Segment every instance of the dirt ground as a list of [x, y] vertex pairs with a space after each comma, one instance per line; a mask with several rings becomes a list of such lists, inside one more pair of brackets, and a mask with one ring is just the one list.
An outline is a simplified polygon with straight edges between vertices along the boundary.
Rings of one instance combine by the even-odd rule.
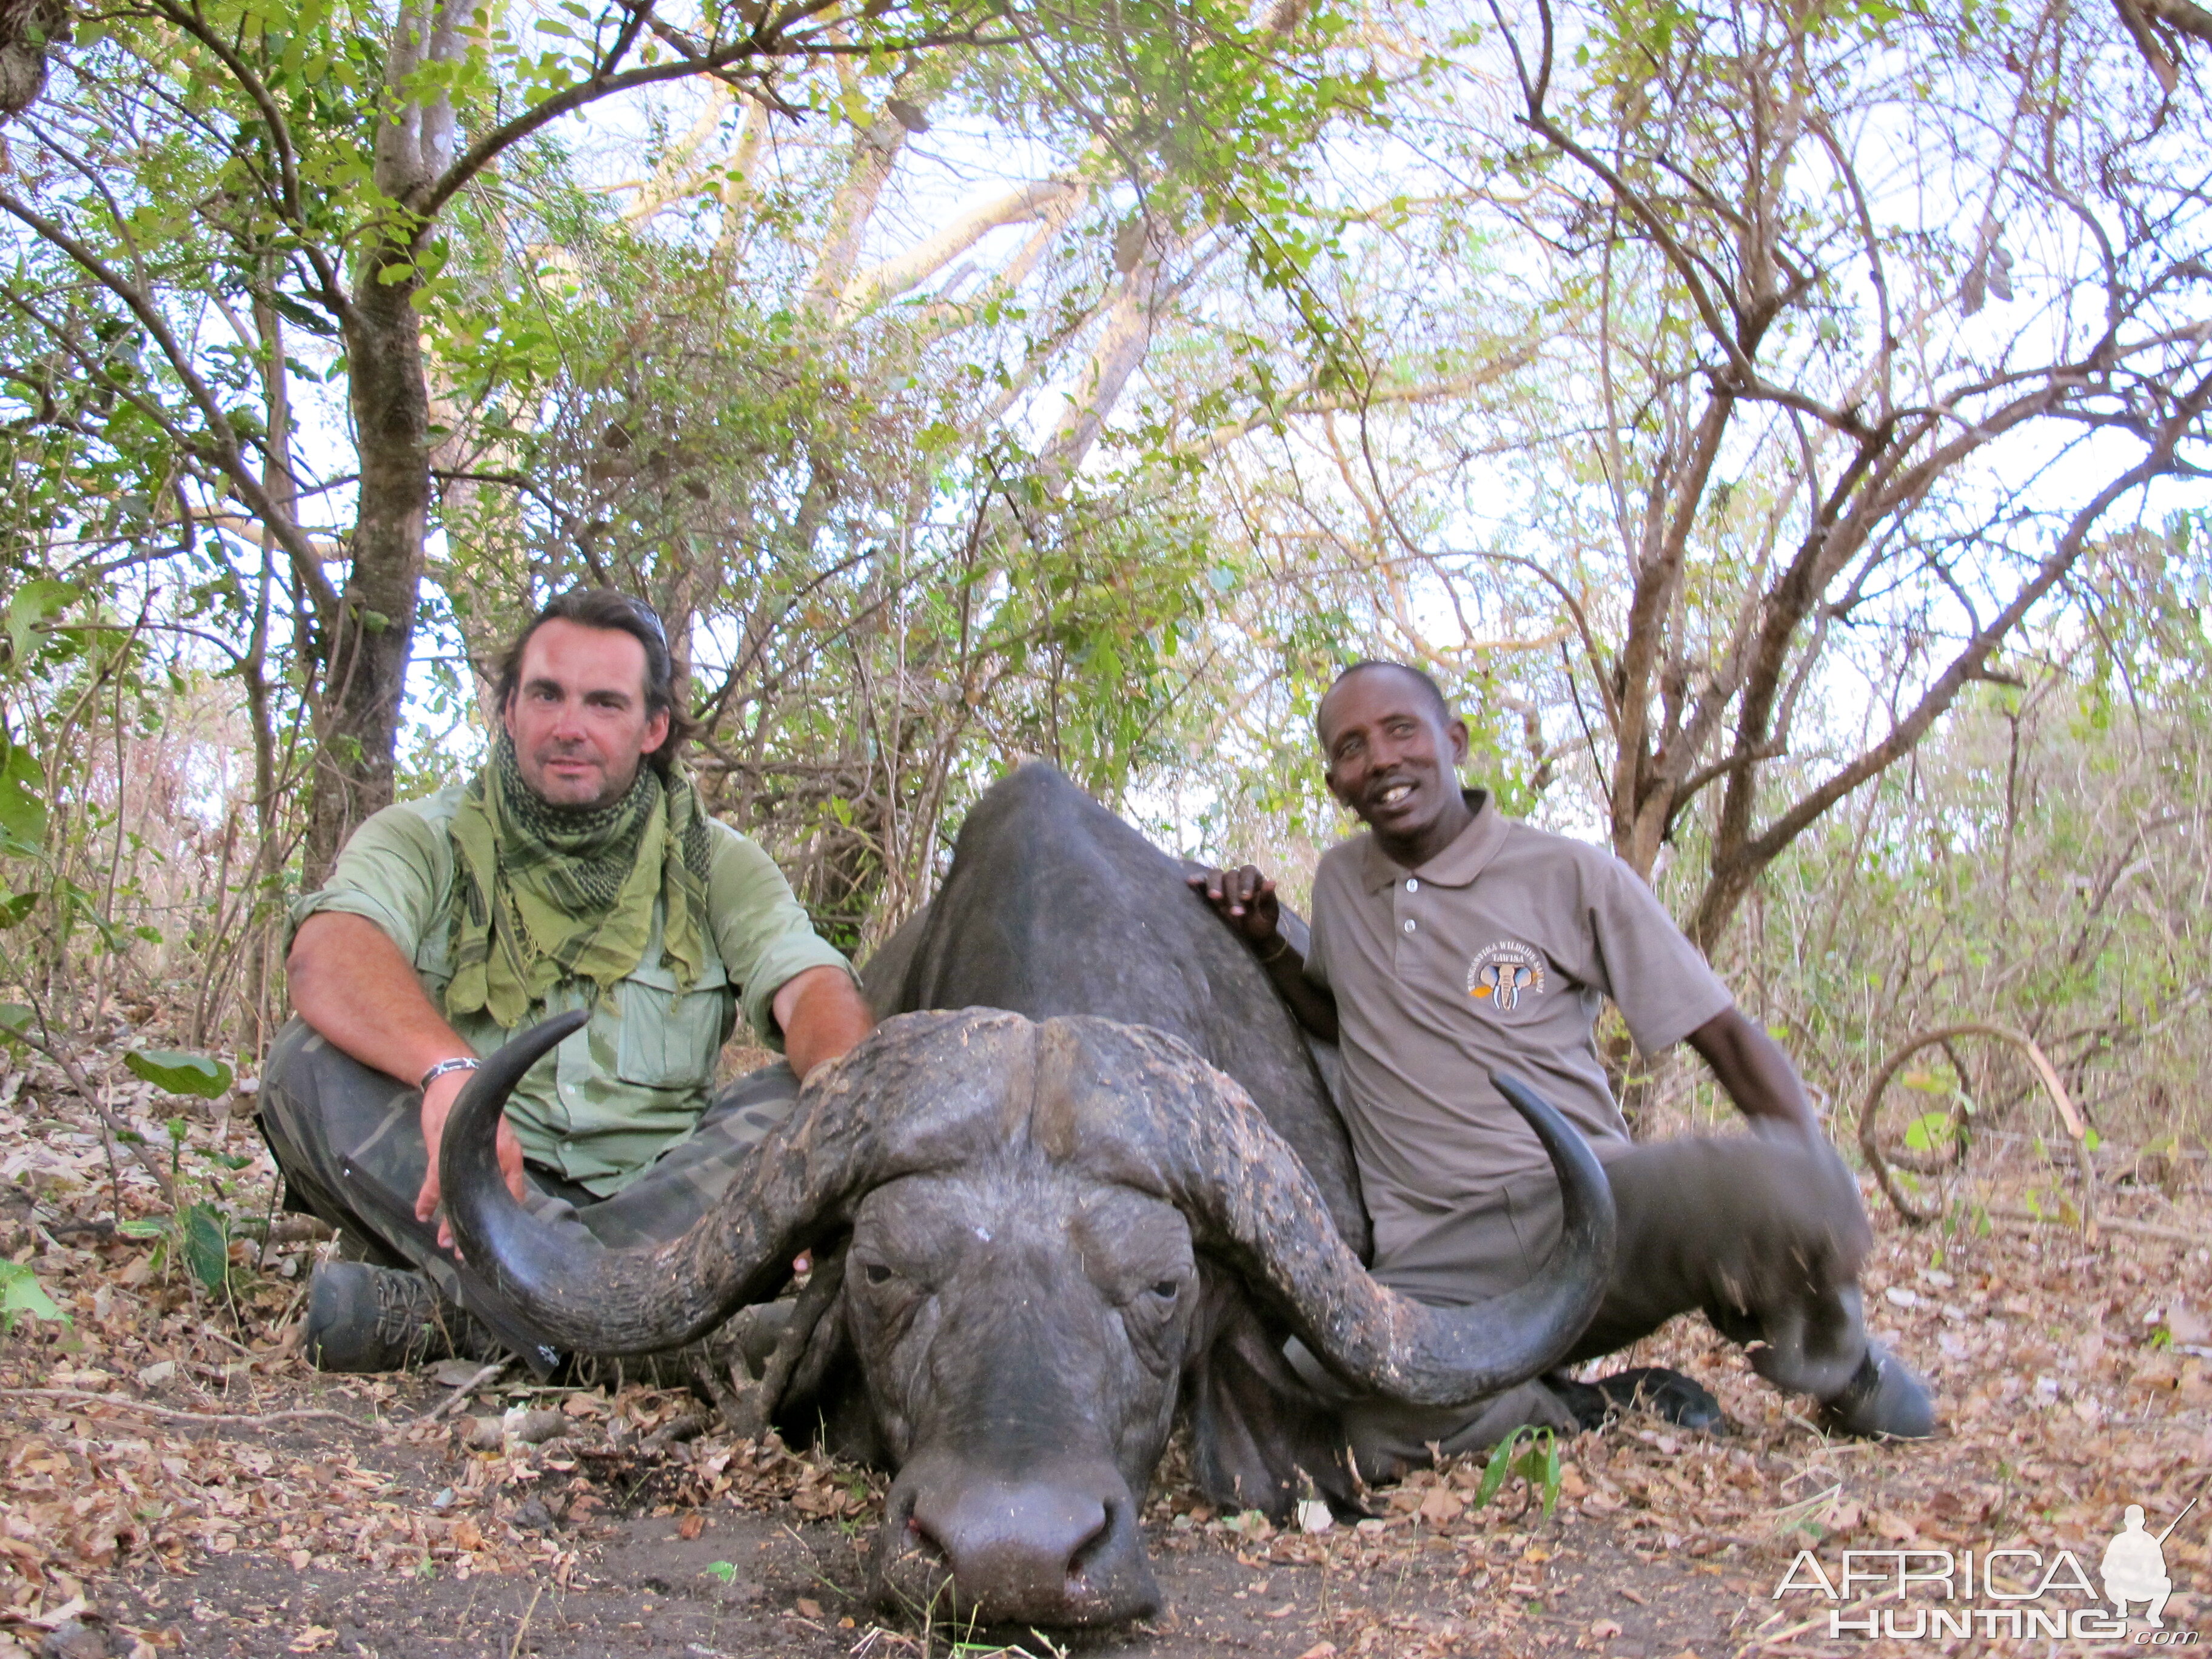
[[[1167, 1606], [1148, 1623], [1107, 1633], [961, 1631], [884, 1613], [856, 1599], [882, 1488], [869, 1473], [705, 1431], [689, 1397], [647, 1390], [482, 1389], [457, 1399], [453, 1374], [331, 1379], [307, 1370], [290, 1345], [315, 1243], [234, 1243], [234, 1287], [216, 1297], [113, 1227], [103, 1148], [62, 1123], [0, 1103], [0, 1255], [32, 1268], [70, 1323], [25, 1317], [0, 1344], [0, 1656], [156, 1655], [821, 1656], [1018, 1652], [1112, 1656], [1595, 1655], [1642, 1659], [1929, 1650], [1931, 1643], [1830, 1635], [1829, 1615], [1920, 1604], [1863, 1582], [1832, 1603], [1814, 1589], [1775, 1592], [1803, 1550], [1833, 1579], [1847, 1551], [2071, 1550], [2091, 1573], [2130, 1503], [2160, 1528], [2204, 1495], [2163, 1546], [2175, 1593], [2161, 1633], [2138, 1624], [2105, 1650], [2148, 1652], [2152, 1635], [2205, 1637], [2212, 1620], [2212, 1224], [2199, 1187], [2113, 1186], [2103, 1212], [2187, 1237], [2078, 1231], [1967, 1212], [1956, 1228], [1907, 1229], [1869, 1191], [1881, 1238], [1867, 1292], [1884, 1339], [1930, 1376], [1941, 1400], [1941, 1437], [1913, 1446], [1829, 1442], [1696, 1320], [1680, 1322], [1617, 1364], [1675, 1364], [1715, 1390], [1733, 1421], [1728, 1434], [1698, 1437], [1634, 1418], [1564, 1444], [1557, 1511], [1547, 1519], [1522, 1481], [1479, 1505], [1473, 1465], [1374, 1493], [1375, 1519], [1310, 1535], [1209, 1510], [1169, 1468], [1147, 1508], [1147, 1532]], [[2001, 1634], [1938, 1643], [1946, 1651], [2019, 1645]]]

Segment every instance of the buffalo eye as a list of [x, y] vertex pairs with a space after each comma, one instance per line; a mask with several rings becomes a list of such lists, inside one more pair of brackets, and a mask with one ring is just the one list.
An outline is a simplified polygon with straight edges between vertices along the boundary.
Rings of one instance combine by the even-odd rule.
[[870, 1285], [883, 1285], [893, 1277], [892, 1270], [883, 1263], [872, 1261], [865, 1264], [863, 1270]]
[[1163, 1279], [1153, 1284], [1149, 1289], [1152, 1295], [1164, 1301], [1172, 1301], [1179, 1294], [1180, 1283], [1174, 1279]]

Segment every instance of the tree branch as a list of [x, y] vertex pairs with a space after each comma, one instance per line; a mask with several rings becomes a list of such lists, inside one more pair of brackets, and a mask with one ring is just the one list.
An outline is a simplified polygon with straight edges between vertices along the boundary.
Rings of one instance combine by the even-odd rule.
[[2116, 501], [2166, 471], [2179, 445], [2212, 401], [2212, 375], [2203, 378], [2162, 428], [2157, 441], [2140, 461], [2103, 487], [2075, 515], [2035, 574], [1991, 621], [1975, 633], [1883, 739], [1838, 769], [1729, 857], [1726, 866], [1716, 869], [1700, 901], [1694, 936], [1711, 942], [1733, 910], [1735, 901], [1753, 878], [1834, 804], [1906, 754], [1954, 702], [1963, 686], [1984, 670], [1988, 659], [2015, 626], [2074, 567], [2096, 525]]
[[939, 46], [1015, 45], [1022, 37], [984, 37], [973, 29], [925, 32], [900, 40], [848, 46], [812, 40], [787, 46], [778, 37], [786, 22], [780, 17], [771, 31], [757, 30], [743, 40], [695, 57], [659, 64], [641, 65], [617, 73], [602, 72], [519, 114], [477, 138], [408, 209], [426, 223], [435, 218], [450, 199], [508, 148], [564, 116], [619, 93], [702, 74], [720, 74], [748, 58], [823, 58], [920, 52]]
[[[204, 422], [204, 445], [232, 487], [285, 547], [302, 580], [319, 599], [336, 599], [299, 525], [277, 509], [231, 438], [227, 414], [188, 358], [157, 307], [58, 222], [36, 211], [8, 191], [0, 189], [0, 209], [19, 220], [64, 253], [100, 285], [121, 301], [154, 338], [184, 386]], [[195, 446], [192, 440], [163, 416], [158, 421], [187, 451]], [[139, 408], [149, 407], [144, 400], [133, 398]]]
[[198, 41], [219, 58], [256, 106], [267, 127], [278, 160], [281, 189], [279, 206], [287, 222], [304, 231], [304, 215], [300, 198], [295, 152], [287, 121], [267, 88], [244, 58], [208, 26], [197, 10], [155, 0], [156, 13]]
[[1072, 179], [1048, 179], [1027, 183], [975, 207], [906, 252], [855, 274], [845, 282], [840, 298], [840, 320], [848, 320], [861, 311], [907, 292], [998, 228], [1030, 222], [1082, 193], [1085, 187]]
[[1207, 458], [1261, 427], [1283, 419], [1370, 409], [1382, 405], [1425, 404], [1466, 395], [1534, 362], [1539, 355], [1534, 345], [1519, 344], [1462, 374], [1438, 380], [1377, 388], [1368, 392], [1317, 392], [1310, 381], [1284, 391], [1273, 404], [1175, 447], [1178, 457]]

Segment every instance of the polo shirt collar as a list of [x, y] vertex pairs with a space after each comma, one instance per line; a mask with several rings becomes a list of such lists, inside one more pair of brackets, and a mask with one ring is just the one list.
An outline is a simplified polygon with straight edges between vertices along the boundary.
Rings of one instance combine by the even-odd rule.
[[1494, 857], [1507, 834], [1507, 821], [1491, 802], [1486, 790], [1462, 789], [1462, 798], [1475, 817], [1451, 843], [1420, 867], [1409, 872], [1382, 853], [1370, 832], [1365, 836], [1362, 871], [1363, 885], [1369, 893], [1378, 893], [1409, 874], [1425, 882], [1451, 888], [1468, 887]]

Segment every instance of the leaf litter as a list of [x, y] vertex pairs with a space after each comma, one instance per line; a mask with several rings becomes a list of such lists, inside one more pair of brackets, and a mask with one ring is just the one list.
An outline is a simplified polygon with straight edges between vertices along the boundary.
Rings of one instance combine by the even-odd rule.
[[[190, 1175], [232, 1230], [220, 1291], [146, 1235], [163, 1201], [152, 1176], [112, 1149], [56, 1070], [39, 1061], [0, 1079], [0, 1260], [29, 1274], [67, 1322], [18, 1314], [0, 1354], [0, 1654], [352, 1651], [386, 1656], [474, 1650], [339, 1624], [223, 1589], [234, 1565], [447, 1596], [501, 1585], [516, 1651], [598, 1651], [673, 1588], [636, 1564], [714, 1548], [737, 1526], [786, 1569], [706, 1559], [689, 1577], [774, 1626], [791, 1655], [951, 1651], [947, 1633], [878, 1616], [854, 1595], [884, 1488], [880, 1476], [805, 1450], [720, 1434], [690, 1395], [636, 1386], [560, 1391], [489, 1379], [456, 1416], [430, 1414], [482, 1369], [380, 1378], [323, 1377], [296, 1352], [296, 1325], [320, 1230], [269, 1213], [273, 1170], [250, 1125], [203, 1108], [172, 1138], [177, 1101], [111, 1063], [110, 1109]], [[2212, 1255], [2191, 1239], [1966, 1219], [1950, 1231], [1903, 1227], [1869, 1189], [1878, 1244], [1866, 1279], [1870, 1322], [1936, 1389], [1943, 1432], [1920, 1446], [1830, 1441], [1698, 1320], [1686, 1318], [1604, 1365], [1674, 1364], [1717, 1395], [1733, 1428], [1710, 1437], [1635, 1416], [1560, 1443], [1554, 1514], [1524, 1473], [1480, 1502], [1486, 1459], [1471, 1458], [1372, 1493], [1370, 1518], [1313, 1531], [1212, 1509], [1191, 1487], [1176, 1448], [1146, 1510], [1169, 1608], [1155, 1621], [1068, 1650], [1170, 1655], [1233, 1650], [1313, 1659], [1364, 1655], [1612, 1654], [1617, 1659], [1717, 1659], [1960, 1645], [1828, 1639], [1823, 1601], [1772, 1594], [1799, 1549], [2069, 1547], [2091, 1561], [2130, 1503], [2168, 1519], [2205, 1491], [2212, 1466]], [[2171, 1626], [2197, 1629], [2212, 1606], [2205, 1504], [2166, 1540]], [[2212, 1238], [2202, 1186], [2144, 1196], [2167, 1232]], [[963, 1651], [1059, 1652], [1048, 1632]], [[2123, 1215], [2125, 1188], [2100, 1205]]]

